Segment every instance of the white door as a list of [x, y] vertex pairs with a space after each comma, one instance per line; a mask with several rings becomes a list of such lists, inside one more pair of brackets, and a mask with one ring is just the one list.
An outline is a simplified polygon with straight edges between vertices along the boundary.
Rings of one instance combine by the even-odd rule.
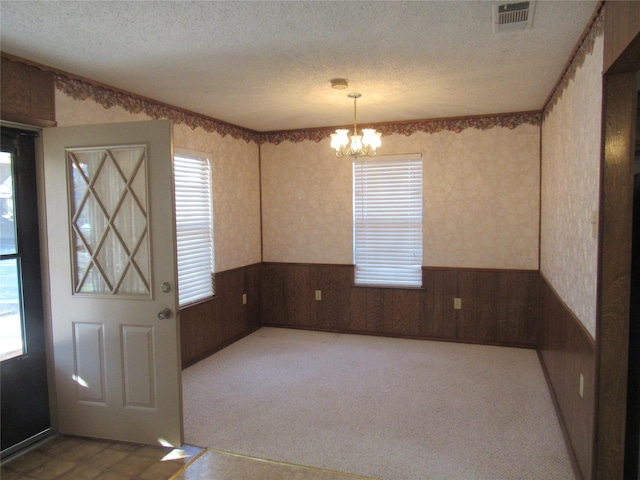
[[44, 151], [47, 231], [58, 421], [60, 433], [151, 444], [182, 445], [181, 374], [179, 348], [179, 320], [177, 316], [176, 261], [172, 169], [172, 127], [170, 121], [156, 121], [45, 129], [43, 137]]

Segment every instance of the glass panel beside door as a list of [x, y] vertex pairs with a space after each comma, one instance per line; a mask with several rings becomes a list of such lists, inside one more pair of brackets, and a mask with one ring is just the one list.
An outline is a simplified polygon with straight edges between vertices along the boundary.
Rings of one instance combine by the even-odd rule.
[[15, 222], [15, 196], [14, 192], [13, 155], [9, 152], [0, 152], [0, 293], [0, 361], [5, 360], [25, 354], [23, 311], [22, 311], [20, 280], [20, 259]]

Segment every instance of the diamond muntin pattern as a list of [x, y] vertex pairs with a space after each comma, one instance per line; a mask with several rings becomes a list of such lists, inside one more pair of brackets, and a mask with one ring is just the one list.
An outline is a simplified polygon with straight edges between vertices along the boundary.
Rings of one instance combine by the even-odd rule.
[[72, 190], [72, 213], [71, 222], [75, 246], [74, 265], [74, 285], [75, 293], [122, 295], [150, 295], [150, 275], [146, 177], [146, 145], [135, 145], [104, 148], [78, 149], [68, 149], [66, 153], [70, 172], [70, 183]]

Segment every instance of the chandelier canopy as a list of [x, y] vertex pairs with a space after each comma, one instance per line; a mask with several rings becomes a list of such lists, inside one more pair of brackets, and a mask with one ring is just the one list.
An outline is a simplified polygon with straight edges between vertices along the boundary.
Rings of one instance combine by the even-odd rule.
[[374, 129], [368, 128], [362, 129], [362, 135], [358, 135], [357, 124], [357, 99], [363, 96], [359, 93], [352, 93], [347, 95], [354, 100], [354, 121], [353, 134], [349, 136], [349, 129], [337, 129], [335, 134], [331, 134], [331, 146], [335, 151], [336, 157], [352, 156], [356, 158], [363, 156], [368, 156], [372, 157], [376, 155], [376, 149], [381, 145], [380, 134]]

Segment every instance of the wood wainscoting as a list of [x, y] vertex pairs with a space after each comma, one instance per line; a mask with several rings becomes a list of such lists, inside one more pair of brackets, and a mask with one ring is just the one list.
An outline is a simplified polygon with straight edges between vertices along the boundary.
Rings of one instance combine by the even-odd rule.
[[[215, 274], [216, 294], [212, 299], [192, 305], [180, 310], [181, 355], [183, 369], [193, 364], [256, 330], [260, 327], [260, 296], [261, 264], [255, 264]], [[243, 305], [243, 294], [247, 294], [247, 303]]]
[[[353, 265], [339, 265], [263, 263], [261, 325], [309, 329], [338, 332], [432, 339], [535, 348], [537, 343], [539, 304], [538, 271], [495, 270], [423, 267], [423, 289], [356, 287], [353, 282]], [[454, 309], [454, 298], [461, 298], [461, 309]], [[320, 300], [316, 300], [316, 291], [320, 292]]]
[[[595, 341], [550, 285], [543, 275], [540, 275], [540, 296], [541, 302], [540, 333], [538, 343], [538, 352], [550, 389], [556, 409], [575, 468], [580, 474], [580, 479], [592, 479], [596, 375], [596, 348]], [[580, 396], [580, 377], [581, 373], [583, 377], [583, 394]]]

